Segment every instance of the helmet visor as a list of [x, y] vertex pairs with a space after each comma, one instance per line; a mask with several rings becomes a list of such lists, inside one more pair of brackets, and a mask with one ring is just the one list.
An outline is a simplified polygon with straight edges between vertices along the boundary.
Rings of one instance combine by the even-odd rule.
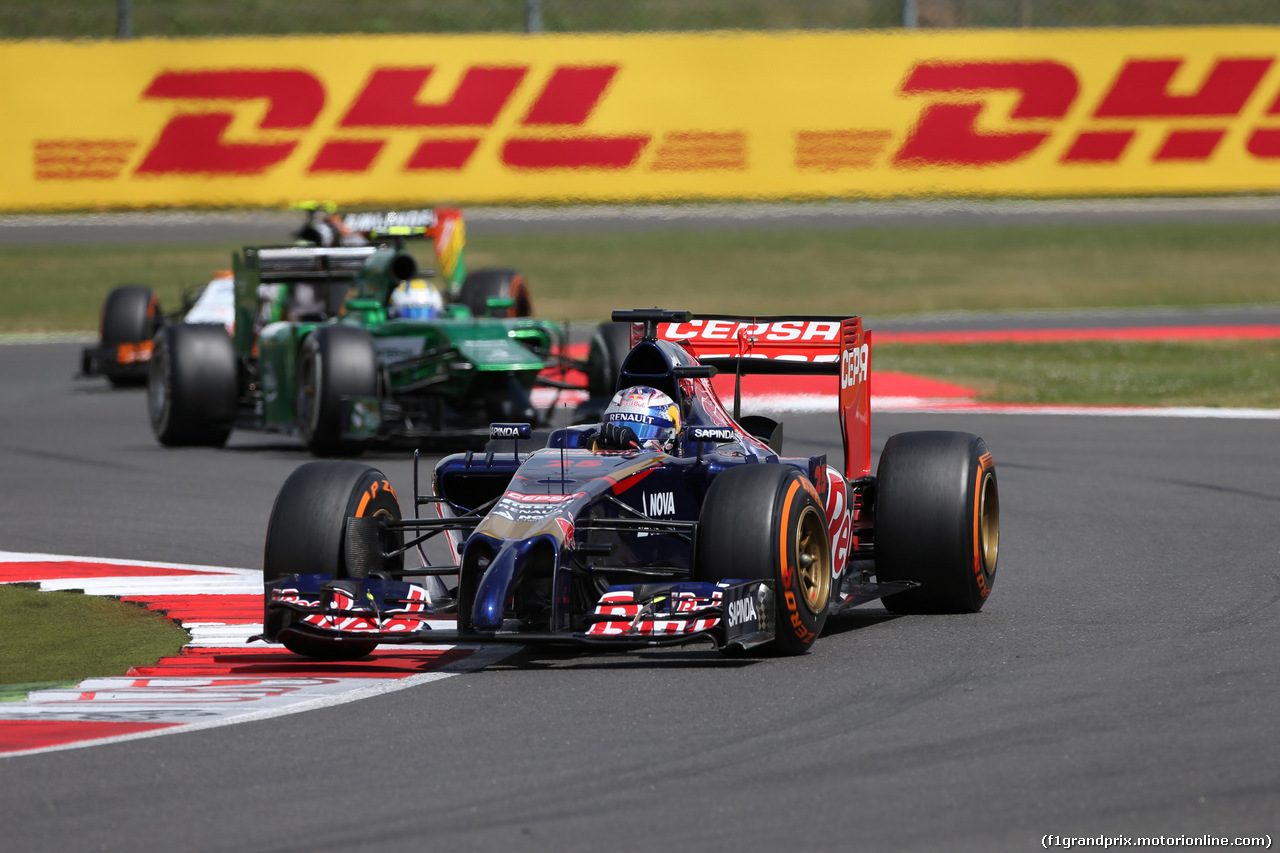
[[636, 436], [641, 445], [650, 441], [665, 442], [672, 436], [675, 430], [675, 424], [668, 419], [630, 412], [613, 412], [606, 417], [608, 422], [629, 428]]

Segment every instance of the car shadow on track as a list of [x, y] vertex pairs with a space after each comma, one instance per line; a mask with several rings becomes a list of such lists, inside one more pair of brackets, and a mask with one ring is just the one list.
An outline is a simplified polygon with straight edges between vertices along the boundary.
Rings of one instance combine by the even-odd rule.
[[[486, 671], [516, 670], [527, 671], [570, 668], [592, 670], [660, 669], [665, 668], [696, 669], [735, 669], [785, 657], [766, 646], [754, 650], [725, 653], [703, 646], [687, 646], [638, 650], [626, 652], [526, 647], [498, 663], [485, 667]], [[850, 611], [829, 617], [818, 643], [822, 643], [823, 639], [882, 624], [901, 617], [880, 609]]]
[[677, 668], [681, 669], [704, 668], [710, 669], [739, 668], [762, 661], [766, 655], [727, 655], [707, 647], [652, 649], [623, 652], [613, 651], [604, 653], [587, 650], [564, 650], [530, 647], [526, 647], [501, 661], [486, 667], [486, 671], [518, 670], [529, 671], [553, 669], [616, 670]]
[[822, 638], [836, 636], [858, 630], [875, 626], [901, 618], [899, 614], [892, 613], [877, 607], [873, 606], [866, 609], [854, 609], [830, 616], [817, 643], [822, 642]]

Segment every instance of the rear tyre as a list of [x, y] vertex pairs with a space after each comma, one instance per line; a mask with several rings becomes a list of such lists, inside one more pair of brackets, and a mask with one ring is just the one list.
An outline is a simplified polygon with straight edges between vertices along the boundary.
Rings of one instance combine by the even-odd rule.
[[344, 325], [320, 326], [303, 341], [298, 354], [296, 412], [300, 434], [307, 448], [316, 456], [358, 455], [363, 448], [362, 441], [343, 438], [343, 397], [359, 396], [370, 397], [377, 395], [377, 361], [372, 337], [365, 329]]
[[993, 459], [982, 438], [964, 432], [924, 431], [896, 434], [887, 441], [878, 466], [875, 532], [876, 571], [879, 581], [915, 581], [920, 587], [882, 599], [885, 607], [895, 613], [969, 613], [981, 610], [994, 585], [999, 545], [999, 496]]
[[783, 654], [804, 654], [823, 629], [832, 592], [830, 542], [824, 512], [811, 485], [795, 468], [777, 463], [743, 464], [719, 474], [713, 481], [704, 501], [698, 530], [695, 578], [711, 582], [727, 579], [772, 579], [775, 583], [775, 649]]
[[[293, 574], [326, 574], [338, 579], [357, 576], [361, 565], [379, 564], [385, 572], [403, 568], [403, 554], [388, 558], [381, 555], [401, 547], [404, 538], [398, 532], [384, 531], [380, 541], [381, 554], [360, 556], [355, 568], [348, 563], [348, 544], [346, 540], [346, 518], [365, 517], [399, 520], [402, 516], [396, 494], [382, 471], [357, 462], [327, 460], [306, 463], [295, 470], [280, 489], [270, 516], [264, 550], [263, 575], [266, 581]], [[326, 641], [285, 631], [280, 640], [292, 653], [327, 660], [350, 660], [368, 656], [378, 644], [374, 641]], [[274, 636], [289, 626], [285, 624], [267, 626], [267, 635]]]
[[587, 363], [587, 386], [588, 398], [576, 407], [572, 419], [574, 423], [594, 423], [599, 422], [613, 395], [618, 389], [621, 364], [630, 351], [630, 325], [625, 323], [602, 323], [595, 329], [590, 340]]
[[626, 323], [611, 323], [599, 324], [590, 339], [588, 362], [588, 392], [591, 397], [611, 398], [618, 389], [620, 368], [630, 349], [630, 325]]
[[222, 325], [176, 323], [163, 326], [155, 337], [148, 373], [148, 410], [153, 432], [160, 443], [166, 446], [221, 446], [225, 444], [235, 420], [238, 397], [237, 361], [231, 339]]
[[[157, 296], [151, 289], [143, 286], [126, 285], [114, 288], [108, 295], [103, 305], [100, 334], [102, 347], [110, 349], [124, 343], [138, 344], [152, 340], [160, 324], [162, 317]], [[113, 387], [140, 387], [147, 384], [147, 371], [128, 365], [104, 365], [102, 371]]]
[[510, 318], [532, 316], [531, 298], [528, 283], [522, 274], [516, 270], [507, 268], [477, 270], [467, 275], [460, 291], [459, 302], [467, 307], [474, 317], [489, 317], [488, 300], [493, 298], [513, 300], [512, 307], [493, 316]]

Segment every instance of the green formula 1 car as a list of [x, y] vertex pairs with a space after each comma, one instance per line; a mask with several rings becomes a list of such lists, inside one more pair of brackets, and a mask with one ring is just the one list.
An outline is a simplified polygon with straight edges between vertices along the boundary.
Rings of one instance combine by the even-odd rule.
[[[231, 270], [216, 271], [208, 283], [183, 289], [180, 308], [165, 312], [155, 291], [145, 284], [121, 284], [110, 290], [101, 307], [98, 342], [81, 350], [79, 377], [103, 376], [116, 388], [146, 386], [153, 343], [156, 333], [167, 323], [224, 323], [230, 330], [234, 319]], [[529, 291], [518, 271], [507, 269], [482, 269], [467, 273], [463, 259], [464, 231], [461, 213], [454, 209], [339, 214], [331, 203], [306, 202], [294, 205], [305, 217], [293, 236], [302, 245], [326, 246], [367, 246], [369, 231], [393, 223], [429, 222], [440, 238], [435, 244], [446, 253], [438, 265], [445, 285], [443, 299], [466, 307], [474, 314], [486, 314], [489, 298], [512, 298], [514, 316], [530, 315]]]
[[[461, 261], [461, 222], [456, 210], [440, 209], [404, 213], [367, 229], [368, 245], [247, 247], [235, 255], [232, 287], [233, 324], [177, 322], [163, 324], [154, 339], [148, 370], [148, 408], [154, 434], [164, 446], [223, 445], [234, 428], [297, 434], [316, 456], [353, 455], [371, 443], [403, 439], [413, 443], [482, 446], [493, 421], [544, 421], [551, 407], [536, 411], [530, 397], [536, 384], [581, 397], [587, 389], [565, 379], [577, 365], [565, 358], [565, 334], [558, 325], [526, 316], [531, 308], [527, 284], [514, 270], [485, 270], [464, 276]], [[445, 287], [435, 288], [404, 245], [408, 237], [434, 237], [437, 262], [446, 269]]]

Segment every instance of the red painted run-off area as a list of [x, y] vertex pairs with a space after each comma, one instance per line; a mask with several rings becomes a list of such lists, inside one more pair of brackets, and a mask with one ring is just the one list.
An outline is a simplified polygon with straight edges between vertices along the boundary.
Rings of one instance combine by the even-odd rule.
[[216, 575], [220, 573], [186, 569], [140, 566], [78, 561], [56, 562], [27, 561], [0, 563], [0, 583], [25, 583], [65, 579], [82, 579], [120, 577], [172, 577], [202, 575]]
[[[162, 659], [156, 665], [132, 667], [127, 676], [136, 679], [132, 686], [146, 689], [153, 680], [177, 678], [214, 678], [243, 679], [245, 684], [252, 684], [266, 678], [289, 678], [396, 679], [436, 670], [473, 654], [471, 649], [448, 649], [378, 650], [364, 660], [352, 662], [327, 662], [306, 661], [276, 647], [238, 648], [186, 648], [179, 655]], [[122, 736], [172, 727], [179, 724], [168, 723], [44, 720], [0, 720], [0, 754]], [[82, 701], [91, 702], [95, 696], [87, 691], [81, 694]], [[260, 619], [261, 598], [258, 602]]]
[[15, 720], [11, 721], [0, 721], [0, 754], [25, 750], [46, 748], [79, 742], [111, 738], [174, 727], [174, 723], [130, 723], [114, 722]]
[[233, 595], [182, 595], [158, 597], [142, 596], [123, 596], [122, 600], [141, 604], [150, 610], [166, 614], [169, 618], [182, 622], [210, 622], [226, 624], [256, 624], [261, 622], [263, 615], [263, 599], [261, 595]]
[[456, 648], [399, 650], [394, 648], [376, 651], [366, 659], [350, 662], [325, 662], [302, 659], [277, 647], [244, 648], [187, 648], [178, 656], [163, 659], [153, 666], [132, 667], [128, 675], [142, 678], [236, 676], [250, 678], [289, 676], [316, 678], [400, 678], [425, 672], [430, 672], [469, 656], [473, 650]]
[[[186, 647], [177, 655], [164, 658], [154, 664], [131, 668], [120, 685], [112, 690], [135, 688], [144, 690], [180, 679], [217, 679], [222, 690], [269, 679], [396, 679], [436, 670], [472, 655], [473, 649], [446, 648], [380, 649], [364, 660], [348, 662], [321, 662], [304, 660], [276, 646], [259, 645], [227, 647]], [[177, 727], [178, 723], [120, 720], [0, 719], [0, 754], [101, 740]], [[128, 565], [72, 560], [18, 560], [0, 563], [0, 583], [24, 583], [61, 580], [95, 580], [105, 578], [136, 578], [144, 585], [147, 578], [169, 580], [186, 577], [198, 582], [227, 574], [216, 570]], [[121, 596], [121, 600], [137, 603], [187, 625], [258, 625], [263, 617], [261, 594], [175, 594], [168, 592], [152, 596], [144, 594]], [[88, 710], [96, 695], [87, 689], [78, 696]], [[0, 717], [6, 706], [0, 703]]]

